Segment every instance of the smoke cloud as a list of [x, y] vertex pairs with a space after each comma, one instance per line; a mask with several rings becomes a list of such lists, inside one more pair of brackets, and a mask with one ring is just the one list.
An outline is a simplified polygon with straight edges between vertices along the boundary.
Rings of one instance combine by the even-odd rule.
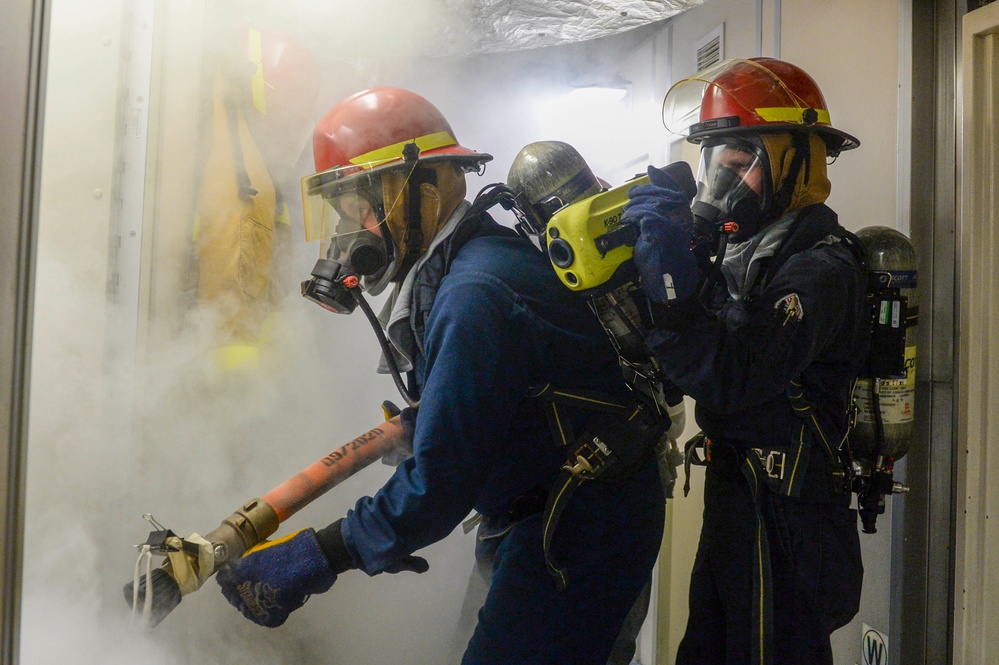
[[[472, 561], [473, 540], [459, 531], [421, 553], [431, 564], [429, 573], [368, 577], [357, 571], [345, 573], [329, 593], [313, 598], [279, 630], [258, 629], [227, 605], [212, 579], [152, 631], [133, 624], [122, 593], [150, 527], [140, 516], [147, 512], [180, 535], [209, 532], [235, 509], [379, 422], [381, 400], [400, 401], [390, 378], [374, 374], [380, 351], [363, 315], [334, 316], [300, 298], [297, 283], [308, 276], [319, 250], [303, 240], [298, 179], [312, 172], [310, 148], [293, 117], [313, 122], [341, 98], [371, 85], [397, 85], [423, 94], [444, 112], [462, 145], [495, 155], [483, 177], [469, 176], [469, 193], [502, 179], [521, 146], [540, 139], [572, 141], [599, 174], [613, 179], [637, 149], [618, 140], [618, 152], [602, 150], [615, 130], [559, 135], [558, 123], [543, 125], [545, 108], [571, 91], [568, 82], [580, 67], [578, 46], [471, 57], [434, 56], [448, 2], [342, 2], [311, 3], [157, 2], [145, 192], [121, 192], [121, 196], [145, 196], [140, 275], [118, 275], [115, 184], [124, 159], [114, 148], [120, 122], [117, 83], [128, 41], [127, 3], [111, 0], [89, 3], [55, 0], [52, 12], [33, 352], [20, 662], [31, 665], [61, 662], [146, 663], [430, 663], [446, 662]], [[212, 72], [219, 61], [226, 75], [247, 78], [227, 49], [248, 26], [294, 36], [319, 65], [314, 97], [275, 128], [247, 118], [276, 189], [290, 208], [291, 223], [274, 259], [268, 306], [256, 330], [256, 361], [234, 367], [219, 364], [218, 349], [231, 343], [239, 300], [204, 298], [206, 265], [197, 261], [198, 174], [208, 159]], [[321, 527], [342, 516], [359, 496], [377, 491], [392, 469], [374, 464], [282, 524], [281, 533], [308, 526]], [[139, 322], [123, 320], [129, 310], [118, 298], [127, 279], [140, 279]], [[309, 86], [300, 80], [287, 84], [298, 91]]]

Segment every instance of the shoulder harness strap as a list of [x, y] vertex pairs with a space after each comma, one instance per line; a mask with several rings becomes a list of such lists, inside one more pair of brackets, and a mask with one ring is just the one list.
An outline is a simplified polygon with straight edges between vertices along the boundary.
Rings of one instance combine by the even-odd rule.
[[[668, 419], [661, 418], [658, 413], [636, 398], [619, 398], [586, 389], [566, 389], [548, 384], [529, 389], [528, 396], [542, 400], [556, 446], [567, 446], [570, 453], [549, 493], [543, 516], [543, 542], [546, 566], [560, 590], [565, 588], [568, 580], [565, 569], [553, 559], [550, 550], [559, 519], [575, 490], [585, 482], [601, 479], [612, 481], [626, 478], [648, 459], [655, 445], [669, 427]], [[573, 430], [572, 412], [578, 410], [585, 413], [582, 432], [577, 436]]]
[[[832, 469], [834, 486], [843, 487], [846, 481], [846, 470], [839, 465], [840, 458], [839, 443], [830, 440], [816, 415], [815, 403], [807, 396], [807, 390], [802, 377], [798, 376], [787, 388], [786, 393], [794, 413], [803, 420], [798, 442], [792, 448], [791, 455], [794, 465], [791, 470], [791, 474], [776, 491], [786, 496], [796, 496], [800, 493], [801, 485], [795, 483], [797, 479], [803, 477], [808, 465], [807, 447], [813, 444], [820, 445]], [[867, 284], [868, 269], [864, 247], [859, 238], [838, 224], [834, 213], [829, 209], [834, 227], [824, 228], [828, 221], [813, 232], [801, 237], [796, 250], [785, 253], [782, 248], [781, 254], [784, 258], [773, 269], [772, 273], [796, 251], [801, 251], [813, 246], [829, 235], [837, 236], [853, 256], [863, 274], [862, 284]], [[804, 436], [806, 428], [811, 437]]]

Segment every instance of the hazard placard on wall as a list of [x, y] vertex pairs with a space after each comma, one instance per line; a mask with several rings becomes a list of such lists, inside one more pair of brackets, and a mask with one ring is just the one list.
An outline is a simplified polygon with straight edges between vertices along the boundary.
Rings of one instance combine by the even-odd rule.
[[888, 665], [888, 639], [886, 635], [866, 624], [863, 624], [861, 649], [862, 651], [862, 665]]

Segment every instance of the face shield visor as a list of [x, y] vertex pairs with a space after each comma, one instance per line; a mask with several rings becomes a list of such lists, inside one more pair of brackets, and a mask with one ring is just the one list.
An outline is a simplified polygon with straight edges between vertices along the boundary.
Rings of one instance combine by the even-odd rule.
[[325, 257], [338, 263], [344, 271], [361, 277], [366, 290], [376, 295], [382, 291], [394, 275], [397, 265], [392, 237], [386, 222], [401, 203], [404, 186], [413, 169], [407, 164], [401, 169], [397, 162], [388, 167], [345, 166], [302, 178], [303, 212], [307, 242], [319, 241], [327, 243]]
[[733, 60], [724, 60], [698, 73], [694, 76], [679, 81], [670, 88], [664, 99], [662, 110], [662, 123], [670, 133], [685, 137], [689, 135], [691, 126], [699, 122], [702, 102], [705, 92], [719, 73], [732, 64]]
[[736, 139], [716, 139], [702, 143], [696, 195], [691, 208], [698, 225], [719, 229], [723, 228], [733, 241], [743, 240], [755, 234], [761, 228], [768, 197], [768, 167], [764, 151], [750, 142]]

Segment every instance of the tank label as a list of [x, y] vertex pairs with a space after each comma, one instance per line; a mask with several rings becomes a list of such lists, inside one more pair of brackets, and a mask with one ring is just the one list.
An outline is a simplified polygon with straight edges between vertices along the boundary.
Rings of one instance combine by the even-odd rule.
[[873, 271], [873, 275], [877, 278], [877, 283], [881, 286], [887, 288], [912, 289], [916, 288], [917, 284], [917, 271], [913, 270], [883, 270], [879, 271]]
[[[906, 346], [904, 358], [906, 373], [905, 378], [895, 379], [881, 379], [879, 386], [879, 403], [883, 422], [887, 425], [909, 424], [914, 420], [915, 370], [916, 346]], [[855, 392], [855, 400], [857, 408], [857, 421], [868, 424], [874, 424], [872, 401], [870, 391], [870, 379], [861, 379]]]
[[917, 284], [917, 271], [913, 270], [906, 271], [898, 270], [889, 271], [889, 286], [893, 288], [908, 289], [916, 288]]
[[902, 306], [900, 301], [896, 300], [893, 301], [885, 300], [880, 301], [880, 308], [878, 318], [878, 323], [884, 326], [889, 326], [896, 329], [902, 324], [901, 320]]

